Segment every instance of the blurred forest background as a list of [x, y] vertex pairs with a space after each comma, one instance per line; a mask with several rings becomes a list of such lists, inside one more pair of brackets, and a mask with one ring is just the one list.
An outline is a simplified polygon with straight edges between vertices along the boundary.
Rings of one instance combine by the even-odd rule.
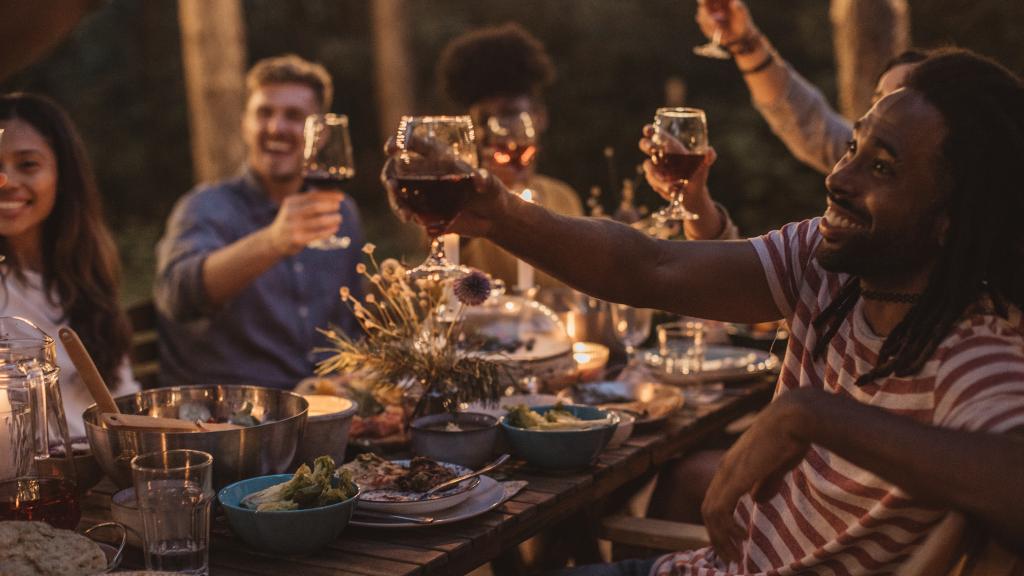
[[[614, 210], [623, 178], [633, 177], [641, 156], [636, 147], [639, 129], [665, 100], [665, 82], [677, 76], [688, 86], [687, 104], [707, 109], [712, 143], [720, 153], [710, 181], [714, 195], [729, 208], [744, 234], [755, 235], [789, 221], [820, 213], [824, 203], [822, 177], [791, 158], [750, 105], [747, 90], [733, 63], [696, 58], [690, 48], [704, 41], [694, 21], [694, 0], [520, 0], [513, 2], [466, 0], [408, 0], [409, 43], [414, 57], [416, 113], [456, 111], [435, 89], [434, 67], [440, 50], [450, 38], [476, 27], [516, 20], [544, 41], [558, 69], [559, 78], [547, 96], [552, 121], [540, 161], [540, 171], [566, 180], [582, 194], [599, 185], [606, 210]], [[66, 107], [81, 129], [96, 167], [109, 219], [118, 238], [125, 267], [125, 300], [130, 303], [149, 296], [153, 270], [153, 250], [173, 202], [193, 185], [177, 6], [173, 1], [112, 0], [82, 23], [56, 52], [0, 85], [0, 91], [27, 90], [48, 94]], [[336, 79], [335, 111], [350, 115], [359, 173], [350, 191], [362, 207], [369, 237], [385, 255], [417, 258], [424, 248], [390, 215], [376, 176], [383, 161], [373, 90], [373, 59], [369, 1], [363, 0], [244, 0], [248, 62], [289, 51], [323, 63]], [[991, 55], [1019, 73], [1024, 65], [1024, 3], [1015, 0], [910, 0], [913, 45], [927, 47], [953, 43]], [[835, 70], [826, 0], [747, 0], [756, 22], [787, 60], [835, 101]], [[653, 207], [660, 202], [644, 184], [638, 191], [638, 202]], [[604, 149], [615, 150], [609, 162]]]

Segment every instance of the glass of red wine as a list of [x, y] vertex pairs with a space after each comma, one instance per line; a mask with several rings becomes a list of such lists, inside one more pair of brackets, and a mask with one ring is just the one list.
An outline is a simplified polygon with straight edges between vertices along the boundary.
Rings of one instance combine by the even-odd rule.
[[422, 225], [432, 240], [430, 254], [421, 265], [409, 271], [410, 278], [426, 277], [437, 280], [462, 276], [468, 272], [467, 268], [452, 264], [447, 258], [441, 237], [449, 225], [460, 213], [474, 192], [473, 175], [478, 165], [478, 158], [473, 124], [469, 116], [403, 116], [395, 138], [400, 153], [394, 158], [393, 170], [397, 185], [387, 187], [392, 205]]
[[0, 481], [0, 521], [18, 520], [27, 521], [43, 521], [57, 528], [74, 530], [82, 517], [74, 483], [67, 479], [54, 477], [25, 477]]
[[717, 26], [710, 42], [694, 47], [693, 52], [697, 55], [704, 57], [716, 59], [729, 59], [732, 55], [721, 45], [722, 27], [728, 22], [729, 8], [729, 0], [703, 0], [705, 8], [717, 23]]
[[[306, 117], [304, 133], [304, 189], [343, 190], [355, 174], [352, 146], [349, 131], [349, 121], [347, 115], [327, 114], [317, 114]], [[328, 250], [347, 248], [351, 242], [350, 237], [333, 235], [327, 238], [311, 242], [308, 246], [315, 249]]]
[[537, 134], [532, 116], [527, 112], [488, 116], [481, 128], [480, 148], [481, 164], [501, 177], [507, 175], [507, 181], [518, 182], [523, 181], [528, 175], [528, 169], [533, 166], [537, 152]]
[[692, 176], [703, 163], [707, 150], [707, 125], [704, 111], [696, 108], [661, 108], [656, 111], [654, 123], [655, 132], [652, 139], [654, 148], [651, 160], [660, 175], [671, 182], [671, 200], [669, 205], [654, 214], [655, 218], [662, 222], [684, 220], [695, 220], [699, 216], [688, 211], [683, 204], [685, 189]]

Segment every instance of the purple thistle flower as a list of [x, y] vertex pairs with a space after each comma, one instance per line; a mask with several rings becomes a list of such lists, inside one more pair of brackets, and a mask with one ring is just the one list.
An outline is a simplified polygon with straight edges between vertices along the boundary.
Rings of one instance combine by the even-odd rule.
[[475, 269], [455, 281], [453, 289], [455, 295], [460, 302], [467, 305], [474, 306], [481, 304], [489, 298], [492, 288], [490, 277], [487, 274]]

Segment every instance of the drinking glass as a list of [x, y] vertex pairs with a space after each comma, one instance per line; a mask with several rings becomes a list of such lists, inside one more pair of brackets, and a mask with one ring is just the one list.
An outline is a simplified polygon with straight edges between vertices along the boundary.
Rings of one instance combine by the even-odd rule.
[[[355, 174], [353, 154], [349, 130], [349, 121], [346, 115], [327, 114], [307, 116], [304, 129], [304, 188], [342, 190]], [[324, 250], [345, 249], [352, 243], [348, 236], [333, 236], [311, 242], [307, 247]]]
[[651, 159], [657, 171], [671, 182], [670, 186], [671, 200], [669, 205], [654, 214], [655, 218], [662, 222], [697, 219], [699, 215], [689, 212], [683, 205], [685, 189], [690, 179], [703, 163], [707, 150], [707, 124], [704, 111], [696, 108], [661, 108], [656, 111], [654, 122], [655, 132], [652, 139], [654, 145]]
[[509, 183], [511, 189], [529, 201], [536, 202], [535, 192], [525, 187], [528, 170], [535, 162], [537, 151], [537, 136], [534, 121], [531, 115], [526, 111], [515, 114], [494, 115], [486, 118], [481, 129], [480, 148], [481, 164], [504, 181]]
[[693, 52], [699, 56], [716, 59], [727, 59], [731, 58], [731, 54], [722, 46], [721, 41], [722, 32], [721, 27], [728, 22], [729, 4], [729, 0], [703, 0], [706, 9], [718, 25], [713, 33], [711, 41], [693, 48]]
[[702, 375], [706, 351], [705, 342], [706, 333], [704, 324], [699, 321], [685, 320], [661, 324], [657, 327], [658, 349], [663, 361], [663, 370], [670, 375], [692, 376], [685, 391], [686, 400], [698, 405], [708, 404], [718, 400], [722, 394], [724, 386], [720, 383], [712, 384], [705, 381]]
[[611, 308], [613, 325], [616, 336], [626, 349], [627, 357], [627, 366], [633, 366], [637, 365], [636, 351], [637, 347], [644, 343], [649, 335], [652, 323], [653, 309], [636, 308], [622, 304], [612, 304]]
[[449, 225], [461, 212], [475, 191], [473, 175], [478, 165], [478, 159], [473, 125], [469, 116], [403, 116], [397, 131], [396, 140], [399, 151], [393, 165], [397, 186], [388, 186], [389, 200], [397, 209], [410, 214], [426, 231], [431, 238], [431, 252], [425, 262], [407, 273], [413, 278], [430, 278], [436, 280], [458, 277], [468, 273], [468, 268], [455, 265], [447, 260], [441, 236]]
[[212, 456], [206, 452], [180, 449], [137, 455], [130, 461], [136, 496], [144, 528], [144, 554], [147, 570], [168, 571], [200, 576], [209, 574], [208, 555], [210, 512], [214, 493], [212, 487]]

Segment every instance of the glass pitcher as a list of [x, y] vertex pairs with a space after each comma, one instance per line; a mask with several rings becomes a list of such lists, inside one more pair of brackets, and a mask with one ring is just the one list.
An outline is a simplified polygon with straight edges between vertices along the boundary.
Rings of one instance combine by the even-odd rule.
[[56, 345], [53, 339], [31, 322], [23, 318], [1, 317], [0, 322], [0, 481], [18, 478], [56, 475], [75, 483], [75, 478], [71, 442], [57, 378], [59, 371], [56, 364]]

